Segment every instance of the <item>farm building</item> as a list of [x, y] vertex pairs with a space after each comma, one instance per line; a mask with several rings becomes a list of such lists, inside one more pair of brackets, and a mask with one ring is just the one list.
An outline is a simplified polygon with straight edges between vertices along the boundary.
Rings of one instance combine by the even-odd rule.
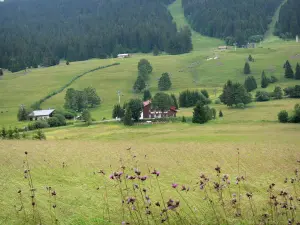
[[48, 110], [36, 110], [29, 114], [28, 116], [30, 120], [42, 120], [47, 119], [53, 116], [53, 114], [55, 110], [54, 109], [50, 109]]
[[125, 54], [118, 54], [117, 57], [120, 58], [129, 58], [131, 55], [127, 53], [123, 53]]
[[228, 46], [219, 46], [218, 49], [221, 50], [227, 50], [228, 48]]
[[176, 107], [175, 106], [171, 106], [169, 110], [164, 112], [157, 110], [151, 108], [151, 100], [150, 100], [143, 102], [143, 112], [141, 114], [141, 119], [150, 118], [157, 118], [172, 117], [176, 117], [177, 111]]

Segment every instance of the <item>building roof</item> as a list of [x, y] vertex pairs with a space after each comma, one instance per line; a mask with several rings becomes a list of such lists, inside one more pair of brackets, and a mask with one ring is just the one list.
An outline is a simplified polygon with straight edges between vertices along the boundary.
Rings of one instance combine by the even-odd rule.
[[149, 105], [150, 103], [151, 105], [151, 100], [146, 100], [148, 101], [144, 101], [143, 104], [144, 107]]
[[48, 116], [55, 111], [54, 109], [50, 109], [48, 110], [36, 110], [29, 114], [29, 116], [35, 117], [42, 116]]
[[170, 109], [172, 111], [177, 112], [176, 107], [175, 106], [171, 106]]

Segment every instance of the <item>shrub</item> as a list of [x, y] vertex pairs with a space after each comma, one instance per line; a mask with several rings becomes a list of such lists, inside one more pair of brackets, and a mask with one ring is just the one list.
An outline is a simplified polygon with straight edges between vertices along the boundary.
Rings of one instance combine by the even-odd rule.
[[183, 116], [181, 121], [182, 123], [186, 123], [186, 119], [185, 116]]
[[275, 76], [271, 76], [271, 78], [269, 80], [270, 83], [274, 83], [278, 81], [278, 80]]
[[268, 101], [270, 100], [270, 96], [268, 92], [261, 91], [257, 91], [256, 94], [256, 101], [261, 102]]
[[39, 129], [48, 128], [50, 127], [48, 123], [47, 122], [47, 121], [38, 120], [38, 121], [33, 122], [28, 125], [28, 129], [30, 130], [34, 130]]
[[287, 123], [289, 118], [288, 117], [288, 112], [285, 110], [283, 110], [279, 112], [278, 115], [278, 120], [282, 123]]
[[43, 131], [39, 129], [33, 136], [32, 138], [35, 140], [46, 140], [46, 136]]
[[289, 118], [289, 122], [294, 123], [300, 123], [300, 105], [298, 104], [297, 103], [294, 107], [294, 109], [293, 113]]
[[221, 100], [219, 98], [215, 100], [214, 103], [217, 104], [221, 104]]
[[223, 116], [223, 114], [221, 110], [219, 112], [219, 117], [222, 118]]
[[57, 117], [52, 117], [47, 120], [47, 121], [50, 127], [56, 127], [60, 126], [60, 122]]
[[281, 87], [277, 87], [279, 86], [275, 87], [274, 92], [273, 90], [272, 96], [276, 99], [282, 99], [283, 95], [283, 93]]
[[200, 91], [206, 98], [209, 98], [209, 95], [207, 90], [205, 89], [204, 89]]
[[236, 106], [236, 108], [241, 109], [245, 109], [245, 104], [243, 103], [238, 103]]

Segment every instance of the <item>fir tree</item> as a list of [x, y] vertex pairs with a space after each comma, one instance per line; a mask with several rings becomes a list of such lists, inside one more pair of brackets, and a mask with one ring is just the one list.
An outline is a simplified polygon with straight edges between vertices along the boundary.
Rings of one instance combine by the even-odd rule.
[[296, 66], [295, 78], [296, 80], [300, 80], [300, 66], [298, 62]]
[[287, 60], [285, 64], [285, 78], [294, 78], [294, 73], [290, 64], [288, 60]]
[[206, 109], [205, 105], [200, 102], [199, 101], [196, 105], [196, 107], [194, 109], [192, 122], [194, 123], [198, 123], [202, 124], [206, 123], [209, 119], [209, 113], [211, 112], [208, 112], [207, 107]]
[[266, 88], [269, 84], [269, 80], [266, 76], [264, 71], [262, 72], [261, 81], [261, 86], [262, 88]]
[[209, 98], [209, 95], [207, 90], [205, 89], [204, 89], [200, 91], [206, 98]]
[[247, 104], [251, 102], [251, 94], [247, 92], [247, 91], [244, 86], [238, 83], [233, 84], [229, 79], [226, 84], [224, 86], [223, 91], [220, 97], [221, 102], [227, 105], [227, 106], [231, 106], [236, 105], [242, 103], [246, 105]]
[[146, 101], [151, 99], [152, 97], [150, 90], [146, 89], [145, 91], [144, 89], [143, 97], [143, 101]]
[[135, 92], [140, 92], [145, 89], [146, 85], [144, 79], [140, 76], [138, 76], [138, 77], [134, 84], [133, 88]]
[[257, 84], [255, 78], [252, 76], [248, 76], [245, 81], [244, 85], [247, 91], [250, 92], [256, 89], [257, 88]]
[[121, 104], [118, 104], [114, 105], [114, 106], [112, 114], [112, 118], [123, 118], [124, 116], [124, 109], [119, 105]]
[[246, 74], [247, 75], [251, 73], [251, 71], [250, 66], [248, 62], [246, 62], [244, 66], [244, 74]]
[[124, 121], [124, 125], [127, 126], [132, 126], [133, 124], [132, 117], [132, 113], [130, 107], [127, 107], [125, 111]]
[[176, 108], [177, 110], [179, 108], [176, 96], [173, 94], [170, 95], [170, 96], [173, 101], [173, 104]]
[[172, 84], [168, 73], [163, 73], [160, 79], [159, 80], [158, 85], [158, 89], [161, 91], [169, 90], [171, 88]]
[[283, 92], [281, 88], [282, 87], [277, 87], [279, 86], [275, 87], [274, 92], [273, 90], [273, 95], [275, 99], [282, 99], [283, 97]]
[[27, 119], [27, 115], [28, 117], [27, 113], [28, 114], [26, 109], [24, 105], [21, 105], [19, 108], [17, 118], [18, 116], [18, 121], [26, 121]]

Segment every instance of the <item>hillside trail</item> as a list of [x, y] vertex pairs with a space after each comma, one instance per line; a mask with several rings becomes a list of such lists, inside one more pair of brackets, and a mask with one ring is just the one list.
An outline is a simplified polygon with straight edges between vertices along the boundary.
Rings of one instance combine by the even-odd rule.
[[186, 19], [184, 15], [184, 11], [182, 7], [182, 0], [176, 0], [176, 1], [169, 5], [168, 9], [172, 16], [173, 17], [173, 21], [176, 22], [177, 28], [179, 29], [182, 27], [187, 26], [191, 29], [192, 33], [193, 52], [194, 51], [198, 51], [210, 49], [215, 48], [221, 45], [224, 45], [224, 41], [220, 40], [220, 39], [204, 36], [197, 32], [192, 29], [190, 25]]
[[281, 7], [287, 2], [287, 0], [283, 0], [282, 2], [277, 9], [274, 14], [273, 19], [272, 17], [272, 22], [268, 25], [268, 29], [265, 34], [264, 37], [264, 42], [267, 43], [278, 41], [282, 40], [278, 37], [274, 35], [275, 28], [277, 21], [278, 21]]

